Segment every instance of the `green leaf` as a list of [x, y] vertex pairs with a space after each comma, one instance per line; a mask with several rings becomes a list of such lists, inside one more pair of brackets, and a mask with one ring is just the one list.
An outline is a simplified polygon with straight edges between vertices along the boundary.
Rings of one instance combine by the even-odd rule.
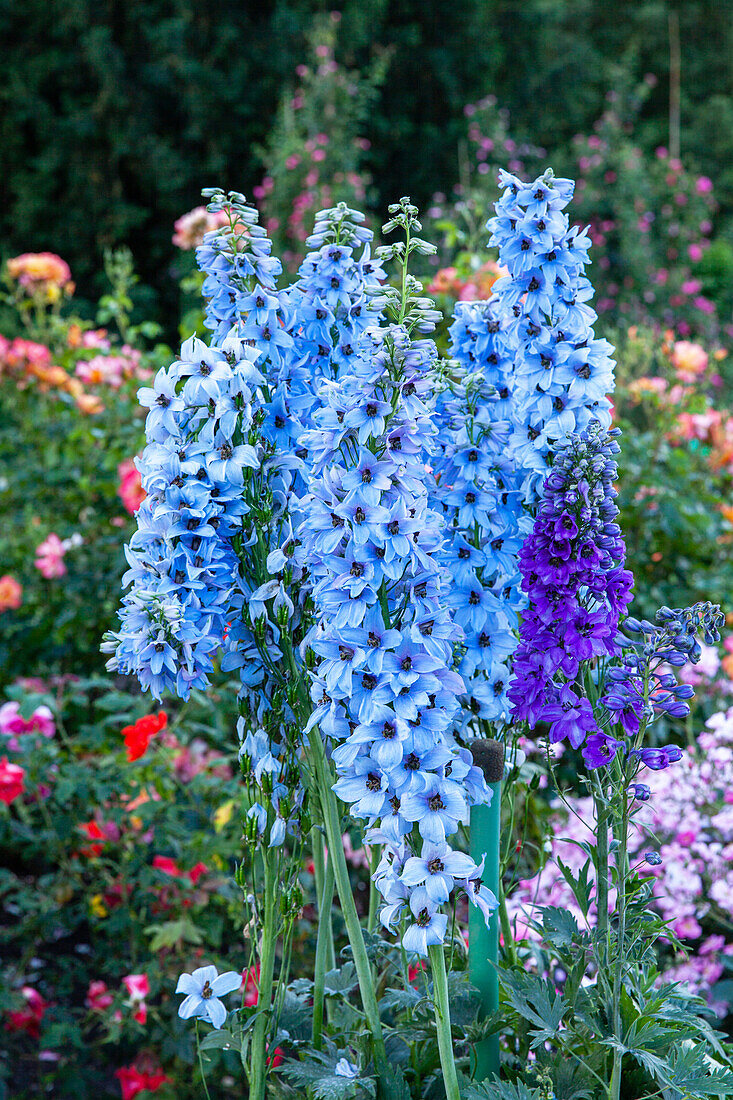
[[399, 1067], [392, 1064], [388, 1068], [387, 1072], [380, 1077], [380, 1084], [384, 1085], [384, 1094], [390, 1097], [390, 1100], [411, 1100], [411, 1095], [408, 1083], [402, 1071]]
[[357, 1086], [375, 1095], [375, 1086], [373, 1079], [361, 1075], [356, 1079], [338, 1076], [334, 1072], [335, 1064], [326, 1064], [309, 1061], [307, 1062], [289, 1063], [282, 1067], [280, 1072], [298, 1084], [311, 1088], [316, 1100], [343, 1100], [354, 1095]]
[[324, 990], [327, 995], [335, 995], [340, 994], [347, 995], [356, 988], [358, 982], [355, 965], [351, 962], [347, 962], [341, 968], [332, 970], [325, 975], [324, 984]]
[[550, 944], [560, 947], [566, 947], [578, 942], [582, 937], [575, 917], [567, 910], [552, 906], [547, 906], [542, 909], [544, 939]]
[[532, 1038], [531, 1047], [536, 1048], [556, 1037], [562, 1024], [566, 1006], [563, 996], [557, 992], [553, 983], [537, 976], [516, 971], [500, 971], [499, 976], [502, 987], [510, 1003], [518, 1014], [534, 1026], [530, 1028], [529, 1033]]
[[538, 1100], [540, 1094], [538, 1089], [529, 1090], [524, 1084], [504, 1082], [493, 1077], [488, 1081], [484, 1081], [480, 1083], [472, 1082], [461, 1092], [462, 1100]]
[[204, 1036], [200, 1043], [200, 1049], [203, 1051], [215, 1049], [234, 1049], [237, 1045], [231, 1032], [226, 1029], [214, 1029]]
[[586, 862], [575, 877], [571, 869], [558, 857], [557, 864], [565, 880], [569, 886], [584, 916], [587, 916], [590, 906], [592, 887], [589, 879], [590, 861]]
[[204, 938], [201, 932], [192, 922], [189, 917], [184, 917], [178, 920], [147, 926], [144, 932], [152, 937], [148, 948], [153, 954], [163, 948], [171, 948], [183, 941], [194, 944], [200, 944], [204, 942]]

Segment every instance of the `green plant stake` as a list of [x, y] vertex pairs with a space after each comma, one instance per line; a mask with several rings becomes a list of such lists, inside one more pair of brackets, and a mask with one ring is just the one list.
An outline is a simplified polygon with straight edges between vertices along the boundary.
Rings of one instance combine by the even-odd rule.
[[[496, 740], [478, 739], [470, 744], [474, 762], [483, 772], [492, 794], [490, 806], [472, 806], [470, 817], [470, 855], [478, 864], [485, 854], [483, 882], [499, 900], [500, 884], [501, 782], [504, 764], [504, 745]], [[469, 972], [471, 984], [479, 990], [483, 1016], [491, 1016], [498, 1008], [498, 913], [494, 913], [488, 928], [480, 911], [476, 906], [469, 906]], [[475, 1045], [472, 1058], [472, 1078], [479, 1081], [499, 1073], [499, 1035], [494, 1033]]]

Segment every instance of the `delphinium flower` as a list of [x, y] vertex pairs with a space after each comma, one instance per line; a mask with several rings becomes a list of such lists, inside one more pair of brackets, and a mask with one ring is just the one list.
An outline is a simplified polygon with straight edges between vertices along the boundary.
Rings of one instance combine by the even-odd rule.
[[505, 192], [495, 206], [496, 216], [487, 223], [492, 231], [491, 244], [498, 247], [500, 262], [510, 273], [494, 284], [493, 293], [499, 313], [509, 319], [507, 335], [512, 345], [515, 365], [512, 389], [512, 432], [510, 446], [522, 483], [523, 498], [529, 504], [535, 504], [553, 454], [570, 434], [585, 429], [593, 418], [608, 426], [610, 422], [608, 394], [613, 388], [612, 346], [605, 340], [596, 338], [592, 327], [597, 315], [588, 303], [594, 291], [584, 272], [590, 242], [585, 231], [570, 226], [564, 210], [573, 195], [574, 181], [555, 178], [550, 168], [531, 184], [501, 171], [499, 181]]
[[619, 619], [629, 603], [633, 578], [624, 568], [625, 548], [618, 524], [613, 484], [618, 472], [613, 456], [618, 452], [617, 430], [606, 431], [595, 421], [584, 431], [574, 435], [555, 457], [534, 526], [519, 555], [523, 588], [529, 601], [522, 617], [519, 645], [514, 656], [514, 677], [509, 693], [515, 719], [526, 720], [533, 729], [539, 721], [549, 724], [549, 742], [567, 740], [577, 749], [591, 736], [602, 737], [591, 704], [577, 684], [579, 673], [591, 663], [616, 654]]
[[263, 378], [255, 364], [259, 352], [231, 336], [217, 349], [193, 337], [184, 343], [178, 361], [159, 371], [152, 386], [139, 392], [140, 403], [149, 410], [146, 422], [147, 445], [138, 463], [146, 496], [137, 513], [137, 529], [125, 551], [129, 567], [122, 584], [129, 590], [123, 601], [120, 630], [107, 634], [103, 648], [113, 654], [106, 667], [136, 675], [145, 691], [149, 689], [157, 699], [166, 688], [187, 699], [191, 688], [206, 688], [216, 652], [220, 649], [235, 598], [237, 561], [234, 545], [247, 507], [241, 496], [246, 470], [260, 466], [256, 449], [244, 440], [251, 424], [253, 395]]
[[453, 371], [447, 373], [445, 391], [439, 395], [440, 441], [433, 463], [437, 479], [437, 499], [446, 513], [446, 538], [443, 557], [453, 591], [454, 617], [465, 633], [459, 670], [468, 690], [463, 702], [464, 714], [488, 722], [507, 719], [509, 711], [507, 692], [511, 676], [509, 660], [516, 644], [517, 613], [524, 601], [516, 559], [530, 518], [524, 516], [515, 469], [509, 446], [513, 363], [506, 333], [508, 325], [494, 302], [458, 303], [450, 330]]
[[425, 464], [436, 444], [430, 400], [437, 355], [433, 341], [413, 337], [433, 330], [436, 316], [430, 301], [418, 296], [419, 286], [405, 271], [411, 251], [430, 248], [413, 235], [419, 230], [415, 208], [406, 200], [389, 209], [393, 217], [384, 232], [404, 227], [408, 242], [389, 248], [387, 258], [397, 255], [403, 266], [404, 295], [386, 288], [373, 303], [391, 318], [391, 323], [366, 330], [351, 374], [323, 389], [324, 405], [315, 412], [316, 427], [304, 437], [315, 462], [301, 527], [299, 557], [313, 576], [313, 598], [319, 620], [306, 641], [320, 660], [312, 675], [313, 714], [307, 728], [308, 737], [328, 736], [338, 777], [335, 791], [370, 828], [369, 839], [387, 846], [374, 880], [384, 899], [382, 922], [389, 927], [408, 916], [403, 946], [422, 954], [443, 941], [448, 918], [442, 907], [456, 886], [466, 887], [473, 902], [490, 910], [496, 902], [480, 884], [480, 868], [467, 856], [453, 850], [447, 841], [467, 819], [469, 805], [489, 798], [482, 775], [451, 735], [464, 683], [452, 667], [452, 644], [458, 635], [446, 606], [441, 563], [442, 518], [430, 507], [431, 479]]
[[178, 1014], [183, 1019], [198, 1017], [207, 1020], [216, 1028], [221, 1028], [226, 1019], [227, 1011], [221, 997], [240, 988], [242, 984], [242, 974], [234, 971], [218, 974], [216, 966], [208, 965], [194, 970], [191, 974], [185, 973], [180, 975], [175, 992], [185, 994], [184, 1000], [180, 1003]]

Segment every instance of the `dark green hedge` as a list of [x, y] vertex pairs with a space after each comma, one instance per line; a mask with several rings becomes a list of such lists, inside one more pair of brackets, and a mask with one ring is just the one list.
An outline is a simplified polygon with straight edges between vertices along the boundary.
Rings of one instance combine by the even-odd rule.
[[[170, 311], [173, 218], [196, 204], [201, 186], [219, 183], [251, 191], [263, 171], [251, 148], [263, 142], [284, 86], [303, 57], [305, 32], [314, 13], [339, 5], [307, 0], [204, 0], [0, 0], [0, 35], [4, 60], [0, 94], [0, 235], [3, 253], [52, 248], [68, 259], [84, 293], [91, 294], [102, 247], [126, 241], [139, 259], [143, 284], [153, 288], [158, 300], [144, 302], [159, 318]], [[622, 65], [636, 77], [653, 72], [660, 81], [645, 106], [642, 133], [649, 146], [666, 142], [669, 53], [667, 0], [357, 0], [344, 0], [340, 51], [347, 65], [364, 63], [376, 45], [393, 46], [390, 67], [370, 129], [371, 160], [380, 206], [407, 191], [423, 204], [436, 189], [448, 190], [456, 177], [456, 148], [464, 126], [462, 105], [491, 91], [511, 110], [515, 133], [542, 145], [560, 168], [569, 138], [592, 125]], [[733, 5], [730, 0], [677, 0], [682, 42], [682, 146], [715, 181], [726, 214], [733, 210]]]

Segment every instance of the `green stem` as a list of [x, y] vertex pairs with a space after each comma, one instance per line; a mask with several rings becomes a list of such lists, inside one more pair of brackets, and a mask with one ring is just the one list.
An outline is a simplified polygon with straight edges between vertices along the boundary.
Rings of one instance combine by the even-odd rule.
[[208, 1100], [210, 1100], [210, 1096], [206, 1080], [202, 1053], [200, 1044], [199, 1025], [199, 1019], [195, 1017], [195, 1028], [196, 1042], [200, 1072], [205, 1095]]
[[322, 1038], [325, 992], [325, 975], [329, 966], [329, 947], [333, 953], [333, 942], [331, 918], [335, 881], [334, 860], [330, 857], [325, 864], [322, 890], [319, 900], [319, 919], [315, 963], [313, 1005], [313, 1045], [316, 1050], [322, 1050]]
[[452, 1038], [447, 978], [443, 947], [439, 944], [428, 947], [432, 971], [436, 1024], [439, 1052], [445, 1090], [446, 1100], [460, 1100], [460, 1093], [457, 1076]]
[[[598, 932], [606, 936], [607, 940], [610, 934], [608, 916], [608, 882], [609, 860], [608, 826], [609, 816], [605, 795], [599, 784], [596, 790], [595, 802], [597, 813], [596, 843], [597, 905], [597, 926]], [[606, 943], [606, 959], [608, 956], [609, 944]]]
[[[614, 1036], [620, 1044], [623, 1040], [620, 1002], [626, 944], [626, 886], [628, 870], [628, 822], [629, 808], [628, 785], [624, 781], [623, 812], [621, 820], [621, 834], [619, 838], [619, 848], [616, 861], [617, 871], [617, 893], [618, 931], [613, 986], [612, 1011]], [[622, 1051], [614, 1047], [611, 1081], [609, 1092], [610, 1100], [620, 1100], [621, 1092], [622, 1060]]]
[[367, 928], [369, 933], [373, 933], [376, 926], [376, 921], [379, 896], [374, 880], [374, 876], [376, 872], [379, 862], [379, 849], [376, 845], [371, 848], [370, 857], [369, 905], [368, 912]]
[[357, 973], [363, 1007], [372, 1039], [375, 1067], [378, 1078], [388, 1075], [388, 1066], [382, 1028], [370, 965], [350, 882], [342, 841], [339, 813], [335, 794], [332, 789], [334, 780], [330, 764], [327, 759], [320, 731], [315, 727], [309, 734], [309, 747], [318, 786], [318, 794], [322, 810], [331, 863], [333, 867], [338, 894]]
[[500, 883], [499, 896], [499, 916], [503, 942], [503, 952], [508, 958], [512, 967], [519, 967], [519, 959], [507, 909], [505, 891]]
[[[322, 829], [314, 827], [311, 832], [314, 869], [317, 903], [319, 907], [319, 937], [321, 933], [322, 916], [326, 911], [322, 909], [327, 851], [325, 836]], [[327, 950], [326, 961], [327, 970], [334, 969], [336, 964], [331, 908], [333, 895], [333, 886], [324, 931], [327, 940], [326, 945]]]
[[276, 894], [278, 885], [274, 871], [274, 865], [269, 852], [263, 849], [264, 873], [264, 897], [258, 996], [258, 1014], [253, 1030], [250, 1084], [250, 1100], [265, 1100], [266, 1076], [267, 1071], [266, 1062], [267, 1036], [271, 1017], [270, 1013], [276, 949]]

